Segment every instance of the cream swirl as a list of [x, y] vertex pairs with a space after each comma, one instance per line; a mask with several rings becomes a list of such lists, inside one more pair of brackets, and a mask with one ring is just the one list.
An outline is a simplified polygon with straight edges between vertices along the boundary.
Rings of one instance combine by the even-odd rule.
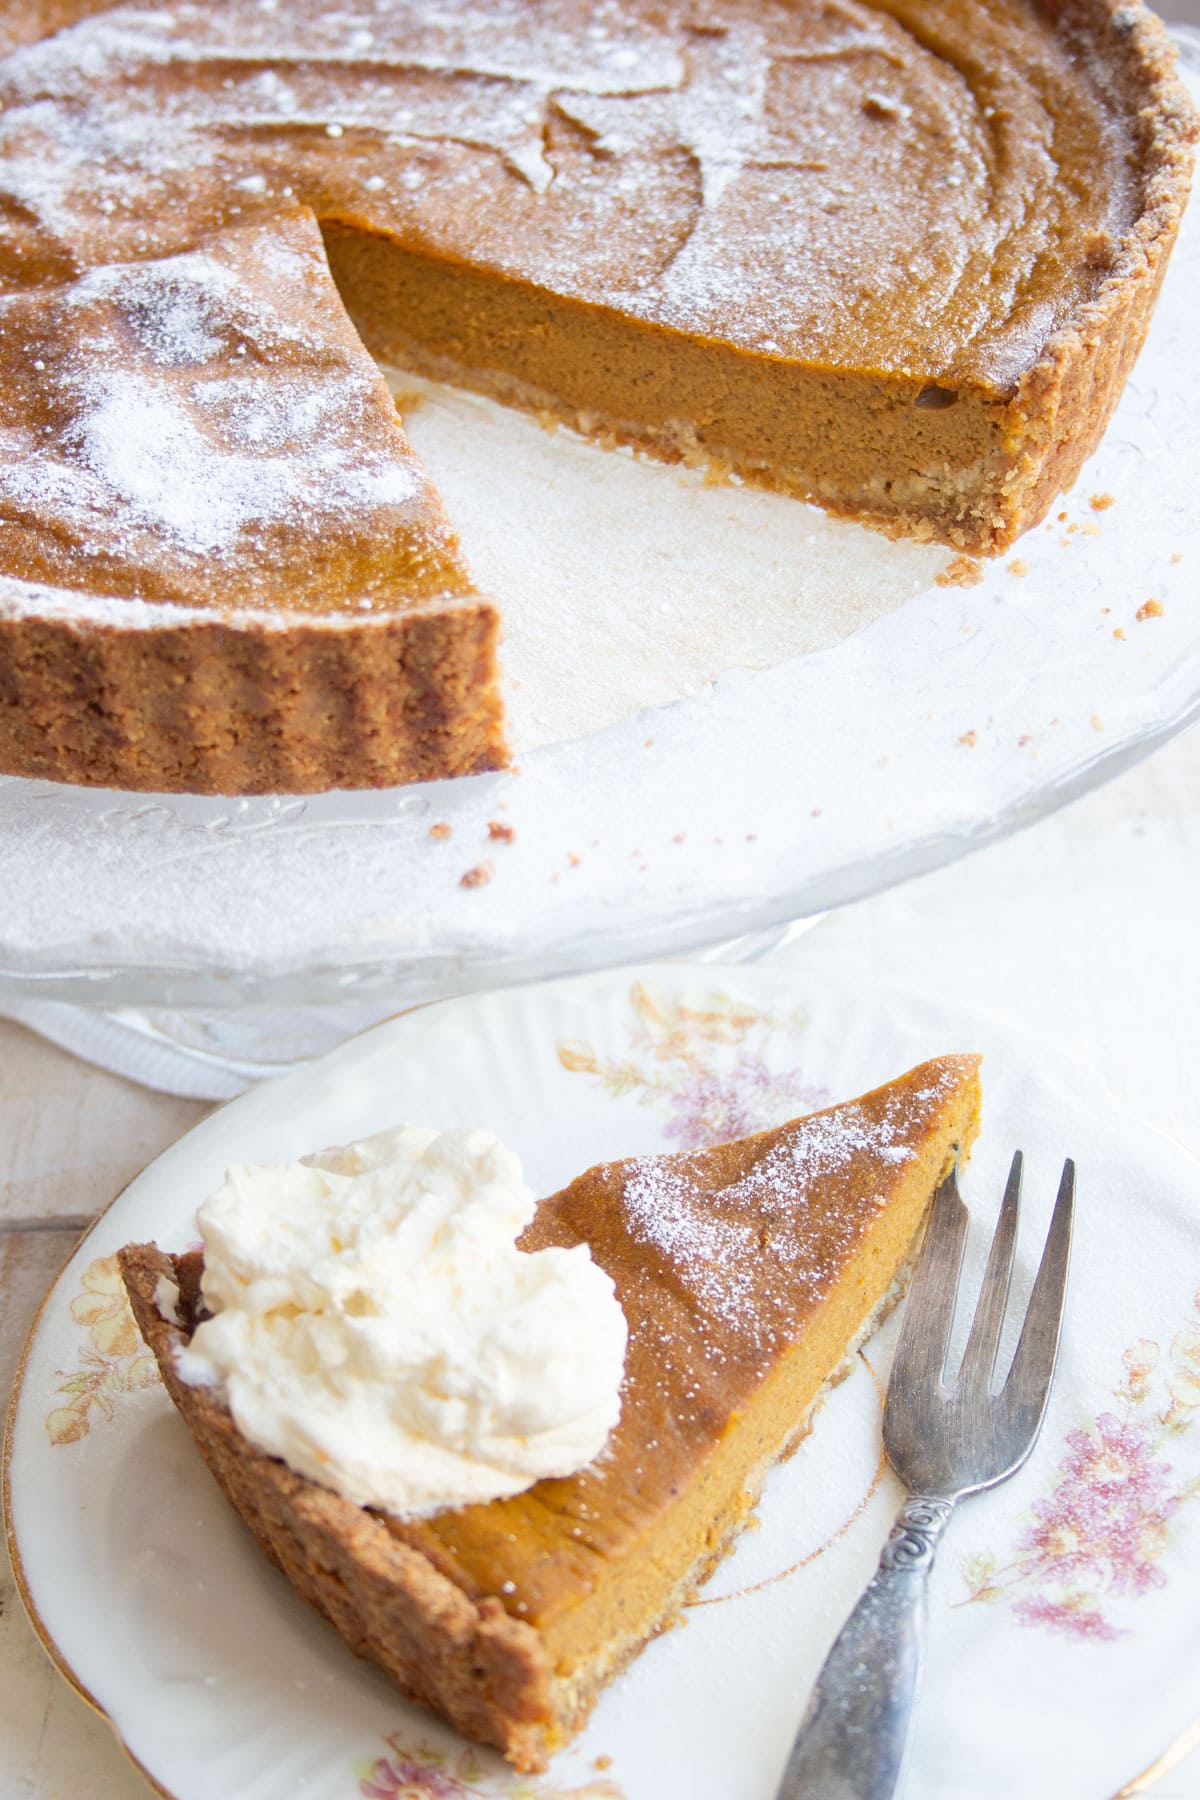
[[594, 1264], [587, 1246], [522, 1252], [516, 1242], [537, 1205], [515, 1156], [487, 1131], [466, 1129], [443, 1133], [404, 1125], [357, 1143], [279, 1165], [238, 1165], [197, 1214], [206, 1252], [202, 1294], [211, 1313], [176, 1356], [184, 1380], [217, 1388], [245, 1437], [298, 1472], [356, 1502], [410, 1517], [518, 1493], [542, 1477], [570, 1475], [597, 1457], [619, 1415], [627, 1327], [610, 1278]]

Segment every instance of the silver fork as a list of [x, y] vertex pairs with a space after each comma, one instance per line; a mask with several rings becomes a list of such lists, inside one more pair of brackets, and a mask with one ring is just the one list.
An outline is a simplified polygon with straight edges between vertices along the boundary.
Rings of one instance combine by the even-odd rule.
[[885, 1401], [883, 1433], [888, 1460], [910, 1492], [896, 1519], [877, 1571], [847, 1621], [823, 1665], [778, 1791], [777, 1800], [888, 1800], [898, 1785], [923, 1661], [928, 1573], [938, 1544], [958, 1499], [1006, 1480], [1028, 1457], [1042, 1424], [1057, 1355], [1070, 1251], [1075, 1177], [1074, 1162], [1066, 1161], [1044, 1250], [1010, 1370], [999, 1392], [992, 1392], [997, 1353], [1007, 1303], [1017, 1228], [1023, 1159], [1019, 1150], [1013, 1160], [961, 1369], [952, 1386], [943, 1380], [968, 1219], [953, 1169], [939, 1188], [908, 1301]]

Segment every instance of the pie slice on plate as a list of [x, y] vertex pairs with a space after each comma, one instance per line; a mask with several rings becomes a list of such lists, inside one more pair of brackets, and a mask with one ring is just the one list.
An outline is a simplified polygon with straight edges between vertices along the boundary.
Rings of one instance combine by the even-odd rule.
[[[930, 1061], [857, 1100], [716, 1149], [600, 1164], [542, 1203], [520, 1246], [528, 1250], [585, 1243], [614, 1283], [630, 1329], [620, 1421], [597, 1461], [572, 1477], [542, 1481], [514, 1498], [451, 1509], [411, 1522], [359, 1507], [250, 1446], [213, 1392], [181, 1381], [173, 1357], [198, 1323], [202, 1258], [135, 1244], [121, 1251], [122, 1270], [138, 1322], [170, 1392], [215, 1477], [266, 1552], [355, 1649], [470, 1737], [498, 1748], [520, 1769], [535, 1770], [584, 1723], [602, 1686], [674, 1619], [747, 1522], [769, 1468], [805, 1436], [820, 1397], [901, 1291], [937, 1184], [956, 1156], [966, 1156], [978, 1127], [978, 1057], [949, 1056]], [[159, 1310], [164, 1276], [181, 1292], [176, 1318]]]

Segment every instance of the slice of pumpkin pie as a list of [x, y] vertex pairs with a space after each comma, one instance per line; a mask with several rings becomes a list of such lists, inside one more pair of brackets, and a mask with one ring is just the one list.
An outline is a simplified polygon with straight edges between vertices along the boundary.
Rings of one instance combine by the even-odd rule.
[[[673, 1619], [745, 1526], [769, 1468], [807, 1433], [817, 1401], [901, 1290], [940, 1177], [971, 1146], [979, 1119], [978, 1057], [949, 1056], [930, 1061], [857, 1100], [716, 1149], [600, 1164], [539, 1205], [517, 1248], [573, 1254], [583, 1245], [614, 1287], [629, 1329], [618, 1421], [587, 1466], [485, 1502], [420, 1508], [418, 1517], [360, 1505], [249, 1442], [217, 1386], [196, 1384], [191, 1362], [204, 1333], [223, 1318], [199, 1252], [173, 1258], [151, 1245], [130, 1245], [120, 1257], [135, 1315], [171, 1394], [218, 1481], [261, 1545], [302, 1595], [335, 1624], [350, 1645], [471, 1738], [497, 1747], [520, 1769], [535, 1770], [585, 1722], [601, 1686]], [[356, 1288], [345, 1299], [351, 1313], [366, 1304]]]

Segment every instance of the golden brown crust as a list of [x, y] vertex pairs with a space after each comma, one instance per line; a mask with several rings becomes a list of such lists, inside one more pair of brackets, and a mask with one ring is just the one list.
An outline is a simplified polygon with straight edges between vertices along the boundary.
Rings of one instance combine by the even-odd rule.
[[28, 777], [143, 791], [249, 794], [386, 786], [504, 768], [507, 755], [496, 669], [499, 618], [491, 603], [469, 596], [379, 622], [322, 624], [295, 619], [288, 627], [194, 619], [133, 629], [68, 619], [0, 619], [0, 770]]
[[975, 547], [998, 553], [1044, 517], [1055, 497], [1072, 486], [1083, 464], [1099, 444], [1145, 338], [1188, 197], [1200, 120], [1176, 72], [1177, 53], [1159, 19], [1137, 0], [1056, 0], [1047, 7], [1095, 60], [1098, 76], [1113, 89], [1127, 116], [1136, 123], [1144, 204], [1130, 231], [1108, 251], [1110, 269], [1094, 296], [1049, 340], [1037, 362], [1022, 376], [1007, 426], [1017, 448], [1002, 484], [1002, 503], [987, 541]]
[[181, 1382], [174, 1368], [174, 1349], [191, 1334], [163, 1319], [155, 1297], [163, 1276], [196, 1293], [198, 1258], [173, 1258], [151, 1245], [131, 1245], [120, 1251], [121, 1270], [140, 1331], [157, 1358], [163, 1380], [217, 1481], [262, 1547], [304, 1599], [325, 1615], [358, 1654], [378, 1664], [405, 1692], [437, 1709], [469, 1737], [497, 1748], [520, 1768], [542, 1767], [542, 1733], [549, 1720], [549, 1674], [538, 1634], [489, 1596], [475, 1603], [418, 1553], [392, 1535], [379, 1517], [294, 1474], [282, 1463], [253, 1450], [208, 1391]]

